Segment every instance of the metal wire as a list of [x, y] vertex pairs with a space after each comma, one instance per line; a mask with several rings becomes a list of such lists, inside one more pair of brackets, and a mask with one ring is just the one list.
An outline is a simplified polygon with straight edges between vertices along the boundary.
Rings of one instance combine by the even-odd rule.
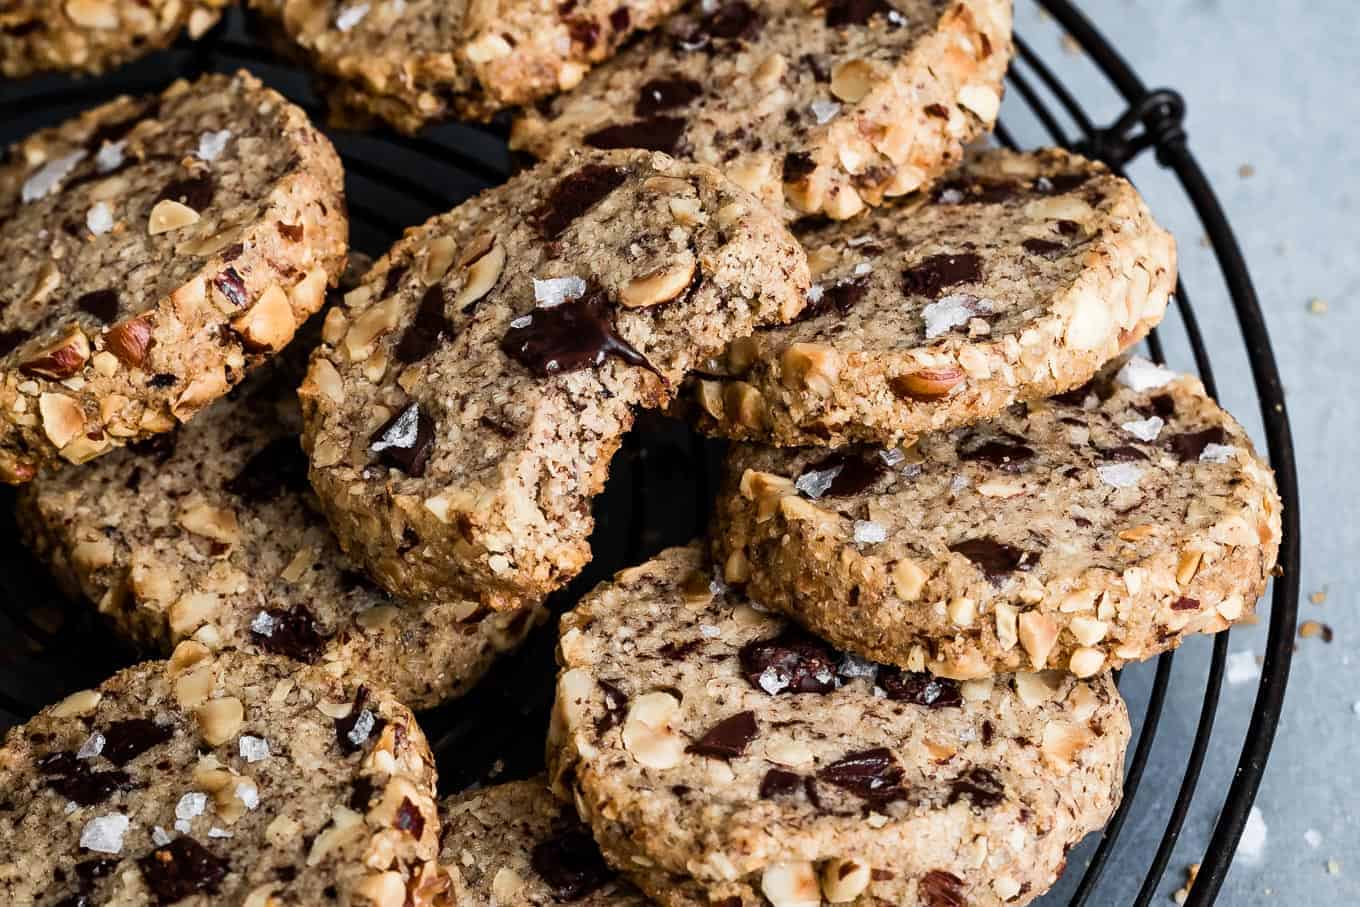
[[[1234, 779], [1226, 792], [1197, 790], [1218, 709], [1229, 641], [1227, 632], [1216, 637], [1207, 669], [1199, 720], [1164, 831], [1132, 904], [1145, 906], [1154, 897], [1197, 797], [1218, 817], [1187, 904], [1200, 907], [1215, 902], [1255, 797], [1280, 717], [1298, 607], [1300, 551], [1296, 468], [1282, 386], [1258, 301], [1242, 253], [1181, 126], [1184, 104], [1175, 92], [1151, 91], [1069, 0], [1034, 0], [1067, 31], [1126, 101], [1128, 110], [1107, 128], [1098, 127], [1070, 89], [1019, 35], [1010, 85], [1054, 143], [1079, 148], [1121, 171], [1132, 158], [1150, 149], [1176, 175], [1205, 227], [1235, 310], [1254, 378], [1271, 460], [1284, 504], [1284, 531], [1261, 680]], [[464, 193], [502, 180], [508, 172], [504, 122], [484, 126], [446, 127], [412, 138], [389, 133], [336, 135], [349, 178], [350, 209], [356, 232], [369, 236], [377, 252], [405, 226], [452, 206]], [[421, 717], [441, 757], [441, 774], [461, 784], [481, 779], [502, 760], [531, 767], [541, 755], [541, 730], [551, 695], [551, 631], [545, 630], [466, 699]], [[703, 529], [719, 447], [690, 435], [678, 443], [631, 437], [616, 461], [616, 478], [597, 507], [596, 562], [556, 599], [559, 610], [615, 568], [645, 556], [653, 545], [672, 540], [689, 507], [655, 506], [661, 463], [680, 458], [690, 473], [694, 535]], [[96, 82], [41, 78], [31, 85], [0, 84], [0, 140], [13, 141], [31, 126], [5, 128], [34, 113], [92, 105], [117, 93], [154, 91], [170, 73], [253, 68], [268, 81], [297, 75], [294, 66], [254, 40], [236, 19], [195, 47], [172, 50], [159, 65], [150, 62]], [[1110, 904], [1097, 891], [1131, 817], [1147, 822], [1156, 805], [1139, 791], [1157, 743], [1175, 658], [1171, 652], [1159, 657], [1125, 777], [1125, 798], [1093, 850], [1070, 904]], [[21, 670], [55, 675], [53, 692], [118, 665], [97, 630], [71, 629], [58, 634], [63, 643], [20, 655]], [[36, 601], [52, 600], [54, 593], [34, 581], [33, 567], [10, 558], [0, 571], [0, 636], [36, 631], [25, 610]], [[1174, 309], [1207, 390], [1216, 392], [1209, 354], [1185, 285], [1178, 283]], [[0, 720], [23, 720], [41, 704], [28, 685], [0, 672]], [[287, 93], [318, 117], [321, 109], [309, 90], [295, 87]], [[1154, 331], [1147, 343], [1154, 359], [1164, 361], [1162, 338]], [[999, 124], [997, 140], [1014, 148], [1015, 135]], [[0, 534], [13, 534], [12, 518], [3, 519]], [[13, 496], [0, 491], [0, 514]], [[665, 532], [649, 526], [652, 521], [669, 521]], [[441, 183], [441, 174], [457, 175], [457, 182]], [[421, 162], [415, 170], [398, 160]]]

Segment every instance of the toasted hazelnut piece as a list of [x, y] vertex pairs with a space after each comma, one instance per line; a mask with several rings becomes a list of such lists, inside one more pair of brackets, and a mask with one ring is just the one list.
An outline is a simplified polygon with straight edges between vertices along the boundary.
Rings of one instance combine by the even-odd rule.
[[314, 385], [317, 390], [335, 403], [343, 403], [345, 396], [342, 378], [332, 362], [323, 356], [319, 356], [312, 361], [309, 375], [310, 383]]
[[181, 421], [185, 421], [205, 405], [217, 399], [225, 393], [228, 387], [225, 375], [222, 370], [218, 368], [195, 377], [177, 398], [171, 408], [173, 415]]
[[853, 901], [867, 889], [872, 877], [871, 868], [866, 864], [855, 860], [840, 858], [832, 858], [824, 863], [821, 870], [821, 888], [826, 900], [831, 903], [848, 903]]
[[219, 508], [201, 502], [192, 505], [180, 514], [177, 521], [180, 526], [193, 534], [228, 544], [234, 544], [240, 540], [240, 526], [234, 511], [227, 508]]
[[1076, 616], [1070, 621], [1069, 628], [1080, 643], [1085, 646], [1094, 646], [1105, 638], [1107, 631], [1107, 625], [1102, 621], [1087, 616]]
[[1014, 606], [1007, 603], [1001, 602], [994, 606], [996, 629], [998, 643], [1002, 649], [1008, 651], [1015, 646], [1018, 639], [1018, 614]]
[[342, 308], [338, 306], [333, 306], [327, 310], [323, 320], [322, 335], [323, 342], [332, 346], [337, 345], [343, 338], [348, 327], [348, 320]]
[[890, 378], [889, 385], [894, 394], [900, 397], [923, 402], [941, 399], [950, 394], [964, 379], [964, 373], [961, 369], [951, 368], [938, 368], [936, 369], [923, 369]]
[[499, 244], [495, 244], [482, 255], [467, 265], [464, 285], [454, 299], [454, 304], [458, 306], [467, 306], [481, 299], [494, 288], [502, 272], [506, 257], [505, 248]]
[[206, 702], [194, 712], [203, 739], [211, 746], [219, 746], [233, 739], [239, 732], [244, 722], [244, 706], [240, 700], [234, 697], [225, 697]]
[[1073, 299], [1073, 307], [1064, 336], [1064, 340], [1068, 346], [1078, 350], [1092, 350], [1100, 348], [1111, 334], [1113, 329], [1113, 311], [1105, 298], [1092, 290], [1077, 294]]
[[104, 30], [113, 30], [119, 28], [120, 20], [117, 8], [110, 0], [66, 0], [64, 7], [67, 15], [75, 24], [85, 28]]
[[961, 596], [952, 600], [947, 607], [947, 614], [952, 624], [959, 627], [971, 627], [974, 621], [976, 612], [976, 603], [972, 598]]
[[153, 342], [151, 322], [146, 316], [126, 320], [110, 328], [104, 335], [104, 347], [126, 366], [135, 368], [141, 365]]
[[447, 272], [452, 265], [457, 250], [454, 238], [446, 234], [435, 238], [429, 242], [421, 271], [423, 282], [429, 286], [439, 281]]
[[787, 69], [787, 60], [781, 53], [772, 53], [761, 62], [752, 75], [752, 79], [755, 85], [763, 89], [768, 90], [781, 80]]
[[168, 660], [166, 666], [167, 673], [171, 676], [176, 676], [199, 664], [211, 656], [211, 652], [200, 643], [190, 640], [186, 640], [177, 645]]
[[356, 894], [369, 900], [374, 907], [401, 907], [408, 903], [406, 886], [402, 875], [395, 871], [387, 871], [368, 875], [359, 882], [355, 889]]
[[1199, 551], [1185, 550], [1180, 553], [1176, 574], [1176, 580], [1178, 585], [1183, 588], [1191, 582], [1198, 571], [1202, 560], [1203, 554]]
[[1009, 876], [1000, 876], [992, 882], [992, 888], [997, 897], [1004, 901], [1009, 901], [1019, 895], [1022, 890], [1022, 886], [1020, 882]]
[[1156, 531], [1156, 526], [1152, 524], [1144, 524], [1119, 531], [1117, 534], [1120, 539], [1126, 541], [1138, 541], [1155, 535]]
[[662, 770], [679, 764], [687, 744], [685, 738], [671, 726], [671, 721], [678, 715], [680, 703], [672, 694], [661, 690], [642, 695], [630, 709], [622, 731], [623, 745], [641, 765]]
[[182, 596], [172, 605], [168, 614], [169, 622], [172, 632], [179, 636], [187, 635], [203, 624], [213, 619], [220, 607], [220, 600], [217, 594], [210, 592], [191, 592]]
[[365, 826], [362, 815], [344, 806], [337, 806], [332, 815], [332, 822], [314, 839], [307, 858], [307, 866], [317, 866], [327, 854], [364, 834]]
[[26, 374], [60, 380], [72, 377], [80, 372], [90, 357], [91, 351], [87, 336], [76, 326], [71, 326], [57, 339], [32, 355], [18, 366], [20, 371]]
[[773, 907], [818, 907], [821, 903], [821, 890], [813, 863], [801, 861], [769, 865], [763, 872], [760, 888]]
[[756, 522], [764, 522], [772, 518], [777, 509], [782, 498], [795, 493], [794, 481], [782, 476], [748, 469], [742, 476], [740, 487], [742, 494], [748, 499], [756, 502]]
[[148, 230], [150, 235], [159, 235], [197, 223], [200, 219], [199, 213], [187, 206], [171, 199], [162, 199], [152, 209], [149, 217]]
[[1059, 629], [1053, 619], [1038, 611], [1027, 611], [1018, 616], [1018, 638], [1023, 648], [1030, 656], [1033, 667], [1037, 670], [1043, 668], [1056, 643]]
[[766, 417], [765, 401], [760, 392], [752, 385], [743, 381], [729, 382], [724, 391], [724, 410], [730, 419], [743, 426], [754, 429], [758, 429], [764, 426]]
[[699, 380], [697, 388], [697, 397], [701, 407], [710, 417], [720, 421], [725, 418], [725, 406], [723, 398], [724, 390], [723, 385], [720, 381], [706, 380]]
[[961, 87], [956, 99], [959, 105], [971, 111], [984, 121], [993, 121], [999, 112], [1000, 104], [1000, 97], [993, 87], [981, 84], [971, 84]]
[[200, 7], [194, 9], [190, 14], [187, 24], [187, 31], [191, 39], [198, 40], [210, 30], [220, 19], [221, 11]]
[[492, 881], [492, 894], [496, 903], [505, 904], [513, 903], [526, 883], [514, 870], [507, 866], [502, 866], [496, 873]]
[[1090, 677], [1096, 673], [1104, 666], [1106, 659], [1105, 654], [1097, 649], [1089, 647], [1082, 647], [1073, 652], [1069, 662], [1069, 670], [1076, 676], [1082, 678]]
[[823, 206], [823, 212], [830, 218], [834, 220], [845, 220], [855, 216], [863, 210], [865, 206], [864, 200], [852, 185], [842, 184], [831, 188], [829, 196], [824, 199]]
[[874, 68], [872, 63], [863, 59], [852, 59], [841, 63], [832, 70], [830, 82], [830, 92], [838, 99], [847, 103], [856, 103], [868, 94], [872, 87], [874, 79]]
[[292, 339], [296, 326], [292, 308], [287, 295], [278, 285], [270, 285], [248, 311], [231, 322], [234, 329], [241, 335], [243, 344], [247, 349], [255, 352], [280, 349]]
[[916, 601], [920, 596], [928, 577], [924, 569], [911, 559], [903, 558], [893, 565], [891, 572], [895, 590], [899, 598], [906, 602]]
[[1014, 676], [1016, 691], [1023, 704], [1032, 709], [1054, 698], [1063, 683], [1063, 676], [1059, 671], [1051, 671], [1030, 672], [1017, 672]]
[[1069, 767], [1078, 755], [1091, 741], [1092, 733], [1086, 726], [1057, 721], [1052, 721], [1044, 727], [1041, 747], [1041, 752], [1045, 760], [1058, 767]]
[[355, 318], [345, 336], [343, 344], [352, 361], [357, 362], [365, 361], [372, 355], [375, 344], [380, 337], [396, 328], [401, 314], [400, 297], [395, 296], [371, 307]]
[[102, 699], [102, 695], [99, 691], [88, 689], [72, 693], [51, 708], [50, 714], [57, 718], [67, 718], [84, 716], [92, 714]]
[[806, 389], [820, 396], [830, 396], [835, 382], [839, 375], [840, 357], [836, 350], [825, 344], [800, 342], [791, 344], [781, 355], [781, 383], [790, 390]]
[[619, 299], [621, 304], [630, 308], [647, 307], [671, 301], [680, 295], [692, 282], [696, 267], [696, 260], [691, 253], [685, 252], [662, 268], [649, 274], [633, 278], [620, 289]]
[[729, 583], [743, 583], [750, 579], [750, 567], [748, 559], [742, 551], [738, 549], [731, 552], [726, 559], [724, 566], [724, 580]]
[[39, 408], [44, 434], [59, 449], [64, 447], [85, 430], [86, 421], [83, 409], [76, 400], [63, 394], [44, 393], [39, 396]]

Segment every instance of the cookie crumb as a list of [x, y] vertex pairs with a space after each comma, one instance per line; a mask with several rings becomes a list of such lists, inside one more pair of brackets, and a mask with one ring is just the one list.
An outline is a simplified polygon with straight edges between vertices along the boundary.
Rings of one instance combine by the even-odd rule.
[[1308, 304], [1308, 309], [1309, 313], [1316, 315], [1326, 314], [1328, 310], [1328, 303], [1323, 298], [1313, 298]]
[[1172, 899], [1176, 904], [1181, 905], [1185, 904], [1187, 900], [1197, 876], [1200, 867], [1200, 863], [1194, 863], [1186, 867], [1186, 883], [1172, 895]]
[[1327, 873], [1334, 876], [1340, 874], [1341, 870], [1341, 865], [1339, 861], [1335, 859], [1329, 859], [1327, 862]]
[[1315, 605], [1321, 605], [1326, 602], [1327, 594], [1326, 589], [1324, 588], [1311, 593], [1309, 597], [1310, 602]]
[[1334, 637], [1334, 633], [1331, 627], [1327, 624], [1313, 620], [1306, 620], [1299, 626], [1298, 635], [1304, 639], [1320, 636], [1324, 643], [1331, 643]]
[[1238, 167], [1238, 174], [1240, 178], [1247, 179], [1255, 175], [1255, 170], [1254, 166], [1248, 163], [1244, 163]]

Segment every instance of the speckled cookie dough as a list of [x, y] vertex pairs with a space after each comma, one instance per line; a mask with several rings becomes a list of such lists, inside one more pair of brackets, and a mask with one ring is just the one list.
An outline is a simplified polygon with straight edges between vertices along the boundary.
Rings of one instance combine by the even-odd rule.
[[342, 544], [384, 588], [412, 598], [441, 600], [470, 594], [499, 611], [540, 597], [574, 576], [589, 559], [590, 500], [603, 486], [610, 460], [638, 407], [667, 404], [687, 369], [759, 325], [785, 321], [801, 310], [809, 282], [803, 251], [774, 215], [715, 171], [648, 152], [614, 151], [564, 157], [524, 173], [407, 233], [346, 300], [327, 314], [324, 340], [301, 391], [312, 480]]
[[646, 907], [652, 903], [604, 863], [589, 829], [580, 822], [572, 809], [554, 798], [542, 776], [530, 780], [511, 782], [451, 797], [439, 806], [444, 831], [440, 861], [451, 880], [452, 899], [460, 907], [499, 907], [505, 905], [540, 907], [565, 903], [581, 907]]
[[1012, 403], [1062, 393], [1089, 380], [1104, 363], [1141, 338], [1161, 319], [1175, 281], [1175, 247], [1171, 236], [1155, 224], [1134, 188], [1102, 166], [1057, 149], [1022, 154], [999, 150], [975, 153], [930, 194], [875, 210], [850, 222], [812, 224], [794, 230], [807, 249], [815, 280], [810, 303], [794, 325], [759, 331], [737, 342], [688, 382], [680, 405], [706, 432], [782, 445], [837, 446], [851, 442], [899, 443], [925, 431], [949, 428], [993, 416]]
[[1272, 473], [1256, 455], [1241, 426], [1207, 397], [1200, 382], [1136, 358], [1061, 398], [1016, 405], [990, 423], [922, 436], [913, 448], [778, 449], [741, 445], [730, 454], [712, 537], [730, 581], [743, 582], [753, 599], [781, 610], [838, 645], [875, 659], [958, 679], [1007, 670], [1066, 669], [1082, 677], [1174, 648], [1189, 634], [1216, 632], [1250, 616], [1275, 564], [1281, 533], [1280, 504]]
[[307, 58], [328, 76], [328, 94], [344, 114], [374, 116], [410, 134], [429, 123], [455, 115], [483, 119], [506, 107], [530, 103], [578, 84], [591, 66], [607, 58], [635, 31], [651, 28], [682, 4], [680, 0], [512, 0], [503, 3], [475, 0], [250, 0], [251, 5], [273, 18]]
[[390, 597], [374, 585], [343, 555], [313, 501], [299, 439], [301, 421], [295, 396], [307, 350], [289, 350], [278, 362], [255, 374], [237, 391], [176, 432], [121, 450], [83, 468], [42, 475], [20, 491], [18, 523], [28, 545], [73, 596], [91, 601], [124, 636], [165, 651], [187, 637], [212, 646], [273, 653], [320, 665], [331, 674], [364, 678], [391, 691], [410, 708], [427, 708], [463, 693], [479, 680], [500, 654], [515, 647], [547, 614], [540, 606], [496, 614], [470, 600], [421, 605]]
[[197, 642], [184, 642], [169, 661], [147, 662], [119, 673], [96, 689], [77, 692], [9, 733], [0, 752], [0, 898], [12, 905], [117, 904], [121, 907], [322, 904], [353, 907], [453, 907], [444, 897], [449, 883], [436, 862], [440, 829], [434, 794], [435, 772], [426, 740], [410, 712], [382, 691], [280, 658], [231, 653], [215, 656]]
[[182, 33], [196, 40], [214, 26], [232, 0], [10, 0], [0, 6], [0, 76], [16, 78], [47, 71], [102, 73], [171, 44]]
[[920, 189], [962, 158], [964, 145], [993, 126], [1000, 104], [1003, 76], [1011, 54], [1011, 0], [750, 0], [717, 3], [695, 3], [591, 73], [573, 91], [524, 112], [512, 131], [511, 146], [544, 158], [578, 146], [651, 148], [722, 168], [729, 177], [790, 218], [819, 213], [836, 220], [851, 218], [867, 207]]
[[686, 878], [708, 893], [709, 904], [786, 907], [832, 903], [913, 907], [1023, 905], [1047, 889], [1061, 870], [1067, 848], [1105, 822], [1119, 801], [1124, 750], [1130, 733], [1125, 707], [1107, 672], [1085, 680], [1054, 672], [1008, 675], [963, 682], [889, 668], [844, 655], [716, 583], [698, 547], [672, 549], [600, 586], [562, 620], [557, 698], [549, 735], [549, 766], [556, 793], [574, 803], [612, 864], [627, 870], [648, 895], [667, 905], [697, 905]]
[[9, 162], [0, 167], [0, 260], [9, 275], [0, 287], [0, 482], [26, 483], [45, 462], [82, 463], [121, 445], [167, 432], [228, 391], [251, 369], [290, 342], [298, 325], [318, 309], [344, 263], [347, 232], [340, 163], [332, 147], [299, 110], [247, 73], [175, 83], [157, 98], [121, 98], [57, 127], [36, 133], [9, 150]]

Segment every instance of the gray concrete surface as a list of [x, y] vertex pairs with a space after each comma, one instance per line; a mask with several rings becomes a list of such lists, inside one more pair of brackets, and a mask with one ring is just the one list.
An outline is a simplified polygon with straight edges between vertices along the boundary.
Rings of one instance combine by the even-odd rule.
[[[1333, 643], [1299, 638], [1283, 721], [1258, 802], [1266, 837], [1240, 851], [1218, 903], [1225, 905], [1360, 905], [1360, 754], [1360, 666], [1354, 653], [1360, 626], [1353, 614], [1360, 569], [1360, 523], [1352, 516], [1360, 497], [1355, 451], [1360, 431], [1360, 356], [1354, 347], [1360, 336], [1360, 256], [1356, 249], [1360, 177], [1360, 5], [1348, 0], [1081, 0], [1081, 7], [1151, 85], [1173, 86], [1187, 97], [1190, 144], [1220, 194], [1253, 271], [1286, 385], [1302, 484], [1303, 553], [1301, 618], [1326, 622], [1336, 631]], [[1260, 420], [1241, 338], [1212, 253], [1176, 183], [1151, 160], [1142, 160], [1131, 171], [1157, 215], [1179, 239], [1183, 274], [1209, 342], [1222, 400], [1260, 440]], [[1183, 647], [1137, 814], [1093, 904], [1130, 904], [1162, 833], [1199, 715], [1210, 644], [1199, 639]], [[1256, 689], [1254, 679], [1225, 685], [1204, 780], [1154, 903], [1166, 903], [1206, 845], [1240, 748]], [[1110, 122], [1123, 108], [1089, 61], [1063, 44], [1060, 30], [1029, 0], [1017, 0], [1017, 29], [1062, 75], [1102, 122]], [[1002, 114], [1023, 142], [1039, 141], [1042, 134], [1013, 96]], [[1266, 637], [1264, 625], [1233, 631], [1230, 652], [1260, 654]], [[1137, 712], [1154, 672], [1149, 664], [1126, 672], [1126, 689]], [[1171, 364], [1189, 371], [1191, 361], [1174, 318], [1167, 331]], [[1325, 301], [1325, 313], [1309, 310], [1313, 299]], [[1065, 903], [1060, 890], [1042, 904]]]

